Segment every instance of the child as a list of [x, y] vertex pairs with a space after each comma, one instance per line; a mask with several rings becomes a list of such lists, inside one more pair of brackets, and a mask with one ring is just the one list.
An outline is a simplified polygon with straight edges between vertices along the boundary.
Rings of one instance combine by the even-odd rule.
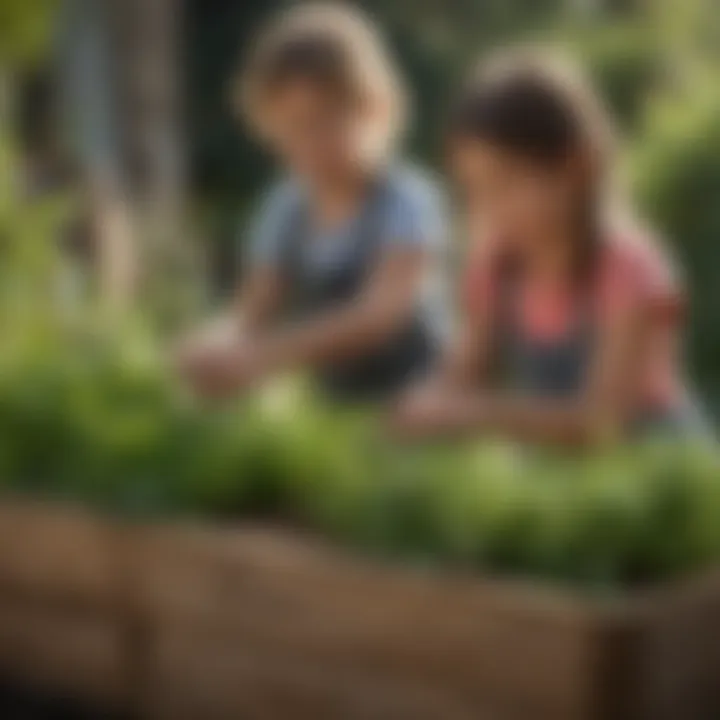
[[300, 5], [276, 21], [261, 38], [241, 79], [241, 101], [252, 128], [284, 166], [286, 177], [269, 192], [250, 237], [249, 275], [241, 291], [233, 338], [223, 344], [196, 337], [181, 355], [181, 366], [200, 391], [220, 395], [235, 391], [271, 374], [300, 366], [314, 370], [322, 388], [340, 400], [374, 398], [392, 393], [429, 365], [439, 345], [443, 313], [437, 282], [445, 230], [438, 191], [428, 178], [394, 160], [392, 153], [403, 124], [404, 100], [398, 77], [373, 26], [355, 10], [339, 5]]
[[551, 444], [583, 444], [633, 431], [664, 428], [683, 433], [699, 431], [701, 424], [686, 392], [678, 365], [677, 348], [683, 317], [684, 294], [671, 263], [647, 232], [610, 218], [606, 207], [608, 187], [613, 168], [612, 139], [608, 119], [587, 85], [566, 66], [541, 51], [518, 50], [485, 64], [464, 89], [451, 116], [450, 165], [465, 200], [468, 220], [475, 234], [465, 281], [465, 328], [439, 374], [401, 403], [395, 421], [400, 431], [412, 435], [470, 431], [494, 433]]

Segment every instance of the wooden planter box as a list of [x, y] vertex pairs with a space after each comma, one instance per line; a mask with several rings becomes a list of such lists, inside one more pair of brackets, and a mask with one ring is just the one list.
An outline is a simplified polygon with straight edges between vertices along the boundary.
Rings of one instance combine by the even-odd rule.
[[385, 567], [355, 559], [312, 541], [269, 530], [157, 526], [134, 532], [130, 552], [136, 559], [134, 612], [146, 622], [148, 655], [142, 698], [146, 716], [171, 720], [224, 718], [441, 720], [490, 718], [504, 720], [716, 720], [720, 715], [720, 577], [713, 577], [613, 603], [603, 603], [567, 593], [515, 584]]
[[70, 506], [7, 500], [0, 504], [0, 675], [42, 689], [103, 703], [109, 708], [139, 710], [148, 720], [335, 720], [705, 720], [720, 718], [720, 574], [614, 602], [602, 602], [571, 593], [508, 582], [393, 567], [359, 559], [310, 539], [264, 528], [227, 528], [187, 524], [122, 525]]
[[68, 504], [4, 497], [0, 503], [0, 675], [5, 680], [96, 705], [117, 708], [129, 705], [134, 682], [128, 663], [126, 615], [121, 610], [122, 588], [127, 584], [119, 564], [123, 558], [118, 528], [102, 517]]

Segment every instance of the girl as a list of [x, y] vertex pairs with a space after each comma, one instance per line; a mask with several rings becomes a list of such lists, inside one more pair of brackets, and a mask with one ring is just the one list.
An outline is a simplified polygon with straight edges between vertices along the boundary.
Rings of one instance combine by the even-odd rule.
[[428, 366], [438, 346], [443, 314], [436, 281], [440, 268], [439, 249], [446, 233], [437, 190], [428, 178], [391, 158], [403, 121], [403, 89], [373, 26], [354, 10], [336, 5], [316, 6], [301, 5], [274, 22], [255, 48], [240, 84], [242, 106], [253, 129], [286, 168], [285, 177], [270, 191], [254, 224], [250, 240], [249, 275], [241, 291], [231, 337], [221, 344], [204, 337], [193, 339], [181, 354], [181, 366], [200, 391], [223, 395], [284, 369], [310, 367], [331, 396], [349, 400], [390, 394]]
[[660, 427], [690, 433], [701, 426], [682, 383], [676, 352], [683, 316], [683, 290], [669, 260], [647, 232], [609, 218], [606, 208], [607, 190], [613, 167], [612, 138], [607, 117], [586, 84], [558, 61], [541, 52], [518, 51], [490, 62], [471, 78], [453, 110], [450, 132], [451, 168], [466, 201], [468, 218], [476, 235], [465, 277], [465, 328], [438, 376], [402, 402], [395, 420], [401, 431], [413, 435], [465, 431], [497, 433], [553, 444], [585, 443], [635, 430]]

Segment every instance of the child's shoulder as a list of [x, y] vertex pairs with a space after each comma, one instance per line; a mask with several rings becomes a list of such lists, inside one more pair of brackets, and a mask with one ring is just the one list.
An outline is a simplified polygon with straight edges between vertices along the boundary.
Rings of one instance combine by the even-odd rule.
[[601, 305], [611, 310], [640, 302], [662, 307], [678, 306], [684, 297], [684, 286], [681, 273], [670, 251], [656, 233], [641, 226], [628, 226], [608, 233], [603, 244], [600, 264], [599, 287]]
[[263, 209], [268, 212], [275, 214], [284, 214], [292, 211], [301, 204], [303, 196], [301, 185], [295, 178], [285, 175], [273, 179], [264, 189], [261, 196]]
[[288, 233], [301, 209], [299, 190], [295, 182], [287, 178], [282, 178], [273, 182], [261, 192], [257, 205], [250, 218], [249, 227], [251, 239], [249, 245], [250, 255], [254, 262], [265, 262], [275, 261], [282, 251]]
[[430, 170], [419, 165], [408, 161], [400, 161], [395, 163], [388, 169], [385, 181], [386, 192], [397, 202], [412, 206], [417, 205], [422, 206], [427, 203], [441, 203], [444, 195], [440, 178]]
[[602, 269], [604, 274], [617, 278], [624, 278], [629, 281], [658, 286], [677, 287], [682, 283], [681, 271], [672, 251], [657, 233], [643, 225], [634, 224], [616, 228], [607, 233], [603, 245]]
[[443, 243], [448, 230], [446, 206], [439, 182], [431, 173], [415, 165], [403, 163], [394, 165], [386, 171], [383, 183], [383, 198], [381, 210], [388, 236], [398, 238], [402, 237], [416, 241], [428, 241], [432, 244]]

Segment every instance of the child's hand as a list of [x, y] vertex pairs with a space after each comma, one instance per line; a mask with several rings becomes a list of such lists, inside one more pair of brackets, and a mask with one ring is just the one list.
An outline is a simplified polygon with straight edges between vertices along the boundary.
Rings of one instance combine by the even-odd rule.
[[236, 320], [231, 316], [223, 316], [204, 325], [180, 340], [171, 353], [180, 368], [187, 362], [191, 362], [196, 357], [200, 357], [206, 354], [230, 348], [239, 341], [239, 337]]
[[237, 344], [233, 346], [206, 348], [198, 348], [181, 359], [180, 370], [196, 391], [207, 397], [220, 398], [243, 390], [259, 377], [262, 369], [256, 355], [247, 344]]
[[397, 436], [404, 438], [420, 437], [433, 434], [442, 429], [448, 408], [448, 398], [441, 393], [438, 388], [422, 387], [402, 399], [391, 414], [390, 421], [391, 431]]
[[406, 397], [399, 405], [391, 416], [391, 430], [400, 438], [417, 438], [455, 434], [461, 434], [473, 427], [479, 427], [482, 423], [485, 413], [485, 403], [480, 398], [443, 387], [424, 387]]

